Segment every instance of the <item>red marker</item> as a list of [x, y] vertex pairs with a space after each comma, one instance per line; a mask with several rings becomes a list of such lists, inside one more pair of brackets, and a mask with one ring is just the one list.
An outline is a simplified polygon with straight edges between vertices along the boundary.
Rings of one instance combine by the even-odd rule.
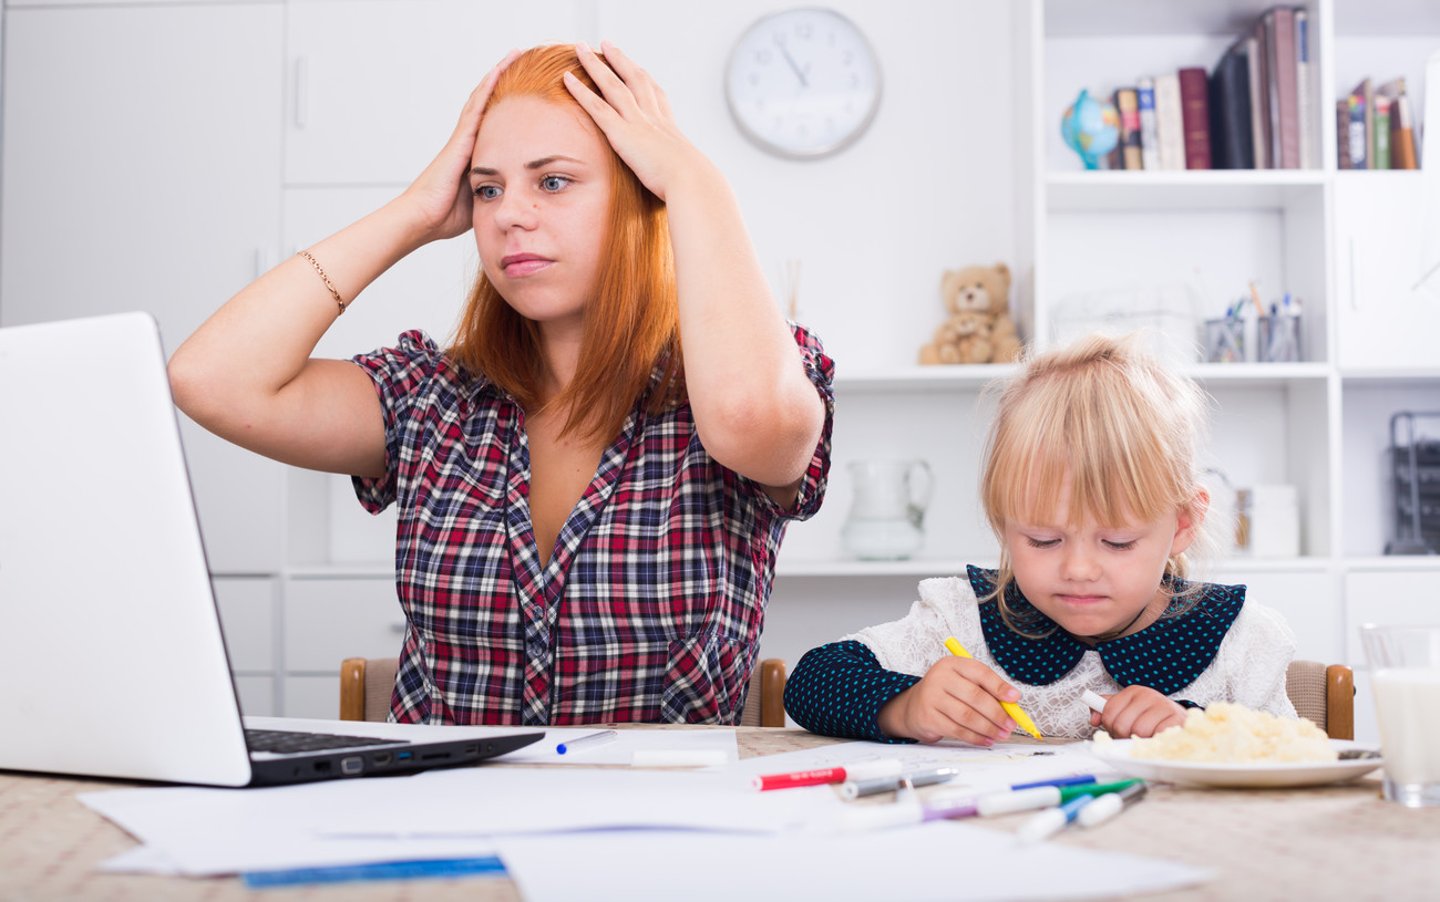
[[752, 784], [758, 791], [839, 783], [849, 780], [860, 780], [901, 775], [902, 763], [897, 759], [878, 759], [853, 763], [846, 766], [757, 776], [752, 779]]

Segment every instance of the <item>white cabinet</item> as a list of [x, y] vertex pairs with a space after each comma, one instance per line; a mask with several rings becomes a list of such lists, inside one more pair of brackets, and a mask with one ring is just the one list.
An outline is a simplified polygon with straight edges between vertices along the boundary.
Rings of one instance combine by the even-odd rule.
[[284, 622], [284, 658], [287, 674], [313, 673], [337, 674], [342, 660], [348, 657], [398, 657], [405, 631], [404, 616], [397, 600], [394, 582], [389, 577], [365, 578], [340, 577], [327, 579], [293, 578], [287, 581]]
[[345, 2], [296, 0], [288, 5], [286, 36], [288, 47], [285, 122], [285, 182], [291, 186], [401, 184], [406, 184], [428, 164], [448, 138], [470, 92], [491, 67], [512, 47], [581, 39], [581, 13], [592, 5], [578, 0], [545, 0], [520, 4], [472, 2], [468, 0]]
[[[173, 349], [223, 300], [256, 276], [259, 262], [274, 253], [280, 202], [280, 131], [274, 103], [280, 89], [282, 7], [273, 5], [11, 8], [6, 11], [3, 189], [0, 222], [0, 321], [7, 325], [141, 309], [157, 316], [167, 349]], [[273, 572], [281, 564], [282, 470], [193, 429], [185, 437], [212, 567], [219, 572]], [[82, 406], [84, 399], [56, 399]]]

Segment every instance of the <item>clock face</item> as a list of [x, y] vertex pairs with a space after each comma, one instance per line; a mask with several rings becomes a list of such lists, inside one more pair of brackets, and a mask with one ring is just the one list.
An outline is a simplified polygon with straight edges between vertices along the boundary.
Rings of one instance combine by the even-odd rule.
[[726, 76], [727, 99], [732, 113], [746, 136], [766, 150], [793, 158], [819, 158], [844, 148], [862, 133], [876, 112], [880, 97], [880, 73], [876, 57], [866, 38], [850, 20], [833, 11], [816, 7], [782, 11], [756, 21], [738, 40], [729, 58]]

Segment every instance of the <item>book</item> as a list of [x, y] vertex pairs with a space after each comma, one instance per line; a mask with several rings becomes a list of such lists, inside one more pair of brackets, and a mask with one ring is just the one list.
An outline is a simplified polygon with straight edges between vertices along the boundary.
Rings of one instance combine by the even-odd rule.
[[1373, 98], [1373, 138], [1371, 144], [1372, 162], [1371, 169], [1390, 170], [1390, 108], [1393, 100], [1377, 92]]
[[1185, 168], [1192, 170], [1212, 168], [1208, 103], [1208, 81], [1205, 69], [1200, 67], [1187, 67], [1179, 70], [1177, 74], [1179, 88], [1185, 160]]
[[1367, 123], [1369, 100], [1371, 92], [1369, 79], [1365, 79], [1351, 91], [1346, 100], [1348, 112], [1348, 120], [1346, 133], [1348, 140], [1348, 154], [1352, 169], [1369, 169], [1369, 143]]
[[1252, 34], [1241, 38], [1242, 50], [1247, 62], [1247, 80], [1249, 88], [1249, 100], [1251, 116], [1251, 141], [1253, 160], [1253, 168], [1260, 169], [1270, 168], [1268, 124], [1265, 120], [1267, 115], [1265, 107], [1262, 102], [1266, 90], [1263, 79], [1263, 63], [1259, 50], [1261, 45]]
[[1155, 100], [1160, 168], [1164, 170], [1181, 170], [1186, 168], [1182, 104], [1178, 76], [1173, 72], [1155, 77]]
[[1278, 106], [1274, 95], [1275, 87], [1271, 59], [1273, 55], [1272, 42], [1263, 16], [1254, 23], [1251, 37], [1256, 42], [1255, 55], [1258, 71], [1257, 96], [1263, 132], [1263, 141], [1259, 146], [1263, 147], [1264, 168], [1278, 168], [1278, 125], [1276, 121]]
[[1407, 94], [1401, 93], [1394, 100], [1391, 115], [1391, 132], [1390, 139], [1392, 168], [1411, 170], [1419, 168], [1414, 136], [1412, 115]]
[[1299, 164], [1302, 169], [1316, 168], [1319, 164], [1317, 151], [1318, 139], [1312, 98], [1309, 19], [1308, 11], [1301, 6], [1294, 10], [1296, 54], [1297, 61], [1296, 72], [1297, 106], [1300, 156]]
[[1342, 170], [1352, 169], [1353, 165], [1349, 154], [1349, 98], [1343, 98], [1336, 101], [1335, 107], [1336, 113], [1337, 157], [1337, 169]]
[[1212, 162], [1214, 169], [1250, 169], [1255, 168], [1251, 129], [1249, 67], [1242, 45], [1236, 44], [1219, 60], [1209, 81], [1209, 104]]
[[1294, 9], [1287, 7], [1274, 7], [1262, 16], [1268, 37], [1269, 60], [1277, 108], [1271, 118], [1278, 131], [1278, 163], [1276, 168], [1293, 169], [1300, 167], [1300, 150], [1296, 76], [1297, 66]]
[[1122, 167], [1126, 170], [1143, 170], [1141, 127], [1136, 89], [1131, 87], [1116, 89], [1113, 96], [1113, 101], [1119, 114], [1120, 124], [1118, 147]]
[[1155, 107], [1155, 93], [1153, 80], [1149, 78], [1137, 79], [1136, 95], [1140, 121], [1142, 166], [1146, 170], [1157, 170], [1161, 168], [1159, 154], [1157, 118]]

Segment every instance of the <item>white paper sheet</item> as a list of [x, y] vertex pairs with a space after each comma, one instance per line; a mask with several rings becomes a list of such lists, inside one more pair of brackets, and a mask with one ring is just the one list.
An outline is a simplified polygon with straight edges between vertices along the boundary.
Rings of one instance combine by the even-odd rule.
[[[737, 775], [616, 769], [480, 768], [433, 771], [411, 777], [338, 781], [270, 789], [135, 788], [82, 794], [79, 800], [131, 833], [184, 873], [199, 875], [314, 865], [489, 854], [489, 836], [506, 833], [649, 827], [773, 833], [817, 820], [831, 820], [841, 803], [827, 786], [757, 796]], [[412, 841], [403, 850], [395, 840]]]
[[959, 743], [915, 744], [886, 744], [860, 741], [743, 760], [729, 770], [746, 777], [824, 768], [883, 758], [898, 758], [905, 768], [918, 770], [952, 766], [962, 772], [957, 778], [943, 785], [944, 790], [963, 789], [979, 792], [1005, 788], [1015, 783], [1081, 774], [1092, 774], [1102, 778], [1116, 773], [1113, 767], [1090, 754], [1088, 741], [1064, 744], [1000, 743], [988, 749]]
[[947, 821], [856, 835], [797, 833], [768, 837], [727, 834], [686, 834], [651, 832], [610, 832], [505, 838], [498, 841], [500, 856], [527, 902], [569, 902], [576, 899], [684, 899], [689, 902], [771, 899], [882, 900], [1075, 898], [1153, 892], [1199, 883], [1210, 875], [1193, 867], [1127, 855], [1078, 849], [1047, 843], [1024, 846], [1009, 834]]
[[502, 756], [505, 763], [565, 764], [570, 765], [631, 765], [636, 752], [673, 752], [683, 756], [698, 753], [717, 753], [728, 764], [740, 760], [734, 729], [714, 729], [696, 730], [645, 728], [637, 727], [618, 730], [616, 740], [597, 747], [578, 749], [564, 755], [558, 754], [556, 748], [559, 743], [571, 741], [600, 731], [592, 728], [547, 728], [545, 740]]

